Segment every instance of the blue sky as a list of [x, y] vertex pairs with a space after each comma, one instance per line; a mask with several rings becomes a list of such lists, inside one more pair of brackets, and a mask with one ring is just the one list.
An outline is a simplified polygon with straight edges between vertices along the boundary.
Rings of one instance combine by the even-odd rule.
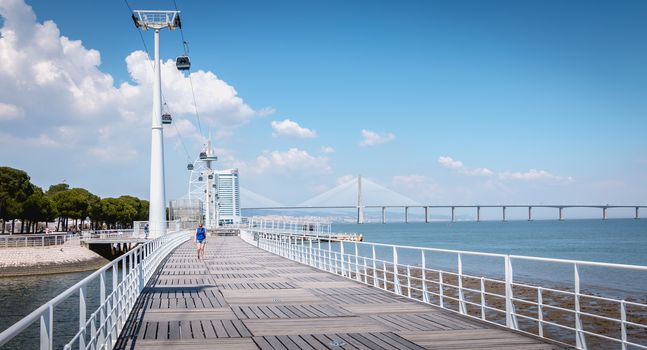
[[[423, 203], [545, 202], [646, 204], [647, 192], [647, 97], [647, 3], [640, 1], [492, 1], [330, 1], [320, 2], [216, 1], [202, 2], [178, 0], [194, 71], [213, 72], [197, 84], [198, 104], [225, 167], [240, 167], [242, 186], [283, 203], [296, 204], [331, 188], [351, 174], [360, 174]], [[1, 163], [28, 170], [36, 182], [45, 186], [63, 179], [106, 196], [129, 193], [147, 198], [150, 96], [145, 81], [144, 57], [131, 54], [144, 48], [123, 2], [51, 1], [27, 1], [37, 19], [28, 22], [20, 0], [0, 0], [0, 13], [5, 23], [20, 22], [17, 32], [51, 19], [60, 33], [46, 37], [56, 42], [61, 35], [81, 42], [83, 58], [91, 48], [100, 54], [100, 66], [83, 60], [67, 68], [60, 62], [52, 79], [33, 73], [34, 88], [27, 82], [19, 83], [8, 67], [0, 76], [0, 109]], [[174, 76], [176, 91], [164, 90], [184, 140], [193, 156], [201, 147], [187, 81]], [[168, 198], [180, 197], [186, 190], [186, 154], [171, 131], [167, 133], [166, 150]], [[37, 40], [20, 40], [0, 53], [35, 52], [14, 69], [32, 72], [39, 62], [78, 60], [79, 56], [54, 50]], [[97, 79], [92, 95], [105, 96], [74, 111], [57, 104], [76, 99], [63, 73], [76, 67]], [[168, 60], [182, 52], [179, 32], [162, 32], [162, 58]], [[131, 1], [132, 8], [173, 8], [173, 1]], [[152, 48], [152, 32], [143, 33], [148, 45]], [[82, 87], [83, 76], [70, 78]], [[111, 85], [102, 80], [107, 74], [114, 80]], [[25, 104], [37, 100], [40, 108]]]

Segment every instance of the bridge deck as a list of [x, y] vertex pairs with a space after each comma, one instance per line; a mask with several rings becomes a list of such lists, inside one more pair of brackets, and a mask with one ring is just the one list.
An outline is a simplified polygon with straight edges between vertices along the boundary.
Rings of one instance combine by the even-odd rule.
[[194, 244], [189, 242], [176, 249], [157, 272], [140, 298], [117, 343], [116, 349], [179, 349], [186, 350], [214, 348], [223, 349], [502, 349], [554, 349], [558, 347], [427, 305], [420, 303], [285, 259], [249, 245], [237, 237], [213, 237], [207, 245], [205, 261], [196, 260]]

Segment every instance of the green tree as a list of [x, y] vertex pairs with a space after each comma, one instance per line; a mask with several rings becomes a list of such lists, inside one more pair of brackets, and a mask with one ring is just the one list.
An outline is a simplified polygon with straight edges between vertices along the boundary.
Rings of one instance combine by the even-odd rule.
[[133, 220], [137, 214], [137, 210], [132, 205], [132, 199], [116, 198], [105, 198], [101, 200], [101, 208], [102, 218], [109, 228], [116, 228], [127, 227], [131, 225]]
[[64, 220], [64, 229], [68, 230], [69, 226], [68, 219], [78, 220], [82, 220], [90, 215], [92, 205], [100, 200], [98, 196], [92, 194], [87, 190], [80, 188], [74, 188], [56, 193], [51, 197], [59, 214]]
[[47, 195], [51, 197], [57, 193], [62, 192], [69, 190], [69, 185], [65, 183], [61, 183], [54, 185], [50, 185], [49, 189], [47, 191]]
[[0, 167], [0, 218], [3, 222], [2, 227], [2, 233], [5, 233], [5, 222], [11, 219], [12, 223], [11, 233], [14, 232], [14, 221], [22, 215], [24, 203], [33, 192], [33, 186], [27, 173], [21, 170], [8, 167]]
[[34, 186], [33, 194], [28, 197], [23, 206], [22, 218], [23, 222], [23, 227], [27, 226], [27, 233], [36, 232], [38, 223], [42, 221], [48, 222], [54, 220], [56, 217], [56, 210], [51, 200], [45, 195], [40, 187]]

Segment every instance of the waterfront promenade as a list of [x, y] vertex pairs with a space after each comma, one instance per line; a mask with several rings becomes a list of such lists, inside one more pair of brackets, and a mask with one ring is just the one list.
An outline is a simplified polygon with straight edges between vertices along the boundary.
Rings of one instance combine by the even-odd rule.
[[245, 243], [240, 237], [211, 237], [207, 245], [205, 261], [196, 260], [194, 244], [190, 240], [172, 252], [150, 280], [129, 317], [116, 345], [116, 349], [237, 349], [531, 349], [559, 349], [555, 345], [421, 303], [283, 258]]

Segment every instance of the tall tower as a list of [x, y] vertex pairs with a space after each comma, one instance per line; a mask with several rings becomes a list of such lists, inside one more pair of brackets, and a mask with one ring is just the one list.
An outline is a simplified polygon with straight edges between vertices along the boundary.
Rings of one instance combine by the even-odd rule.
[[362, 177], [360, 174], [358, 177], [358, 190], [357, 211], [358, 209], [357, 222], [359, 224], [363, 224], [364, 222], [364, 205], [362, 189]]
[[165, 190], [164, 162], [163, 129], [161, 114], [161, 80], [160, 57], [160, 30], [165, 28], [172, 29], [181, 27], [179, 11], [134, 10], [132, 16], [135, 26], [143, 30], [154, 29], [154, 73], [151, 144], [150, 191], [149, 196], [150, 201], [149, 214], [149, 229], [153, 237], [164, 235], [166, 231], [166, 213]]
[[204, 224], [207, 229], [212, 229], [217, 228], [219, 221], [219, 207], [220, 203], [218, 193], [218, 175], [212, 167], [212, 162], [214, 162], [218, 159], [213, 150], [211, 140], [208, 140], [205, 150], [200, 153], [200, 159], [204, 161], [206, 166], [204, 173], [206, 177], [206, 183], [203, 202], [204, 210]]

